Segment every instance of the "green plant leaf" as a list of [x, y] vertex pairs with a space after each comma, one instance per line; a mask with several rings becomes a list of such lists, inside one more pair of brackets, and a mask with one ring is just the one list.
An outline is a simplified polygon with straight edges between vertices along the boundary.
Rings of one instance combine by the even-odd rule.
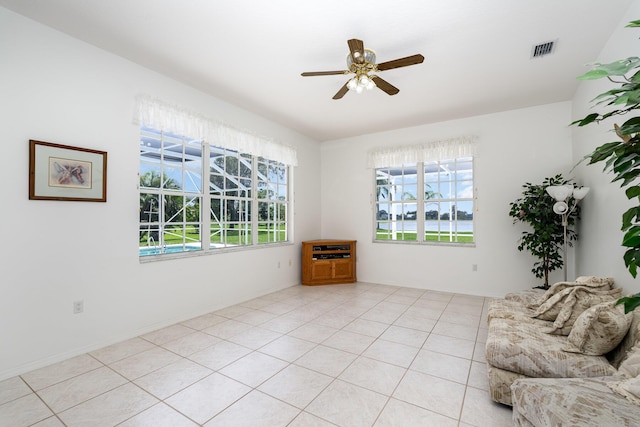
[[640, 174], [640, 169], [635, 169], [628, 172], [627, 172], [622, 176], [618, 178], [616, 178], [612, 181], [617, 181], [623, 178], [624, 178], [624, 180], [620, 186], [623, 187], [627, 186], [629, 184], [637, 179]]
[[639, 164], [635, 161], [631, 160], [624, 162], [619, 158], [616, 158], [613, 165], [612, 170], [617, 176], [611, 181], [613, 182], [617, 181], [621, 179], [627, 179], [627, 178], [631, 181], [635, 180], [635, 177], [639, 171], [637, 168]]
[[623, 238], [622, 245], [626, 247], [633, 248], [640, 247], [640, 226], [636, 226], [629, 229], [625, 234]]
[[612, 102], [613, 105], [617, 105], [626, 104], [628, 103], [630, 98], [630, 94], [629, 93], [625, 93], [615, 98]]
[[640, 27], [640, 20], [636, 20], [632, 21], [624, 27], [627, 27], [625, 28], [636, 27]]
[[615, 151], [624, 142], [620, 141], [609, 142], [598, 147], [588, 156], [590, 160], [588, 164], [593, 164], [604, 160], [612, 155]]
[[639, 197], [640, 195], [640, 186], [636, 186], [638, 185], [630, 187], [625, 191], [625, 193], [628, 199], [632, 199], [635, 197]]
[[625, 135], [629, 135], [640, 132], [640, 117], [635, 117], [628, 120], [621, 126], [619, 130], [621, 134]]
[[633, 220], [640, 214], [640, 207], [631, 207], [623, 214], [622, 219], [622, 226], [620, 230], [625, 231], [630, 228], [633, 224]]
[[616, 155], [615, 160], [613, 164], [613, 169], [616, 173], [619, 169], [623, 169], [623, 165], [630, 163], [637, 163], [637, 159], [640, 158], [640, 154], [634, 151], [630, 151], [626, 149], [628, 147], [622, 147], [622, 149], [616, 150]]
[[627, 90], [621, 87], [622, 88], [617, 88], [601, 93], [591, 100], [591, 102], [597, 102], [595, 101], [601, 102], [599, 101], [610, 99], [608, 98], [616, 97], [618, 94], [627, 92]]
[[630, 297], [624, 297], [619, 299], [616, 303], [616, 305], [623, 304], [624, 304], [625, 313], [628, 313], [634, 310], [638, 307], [640, 306], [640, 293], [634, 295]]
[[637, 274], [637, 255], [638, 249], [628, 249], [625, 253], [623, 257], [626, 266], [631, 275], [635, 278]]
[[602, 69], [594, 69], [587, 72], [582, 75], [577, 77], [577, 79], [582, 80], [594, 80], [606, 77], [610, 75], [606, 70]]
[[611, 76], [623, 76], [640, 64], [640, 58], [636, 57], [628, 57], [630, 58], [623, 59], [606, 64], [600, 64], [598, 63], [594, 64], [594, 68], [586, 73], [578, 77], [579, 80], [593, 80]]
[[571, 123], [571, 125], [578, 124], [579, 127], [584, 126], [593, 122], [600, 116], [596, 113], [592, 113], [583, 118], [584, 119], [577, 120]]

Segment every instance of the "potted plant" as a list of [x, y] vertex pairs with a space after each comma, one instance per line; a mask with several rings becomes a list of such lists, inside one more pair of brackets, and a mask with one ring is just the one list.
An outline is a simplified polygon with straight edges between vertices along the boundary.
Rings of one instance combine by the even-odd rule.
[[[527, 250], [538, 259], [531, 270], [535, 277], [544, 279], [543, 285], [538, 287], [544, 289], [549, 289], [549, 272], [563, 267], [564, 261], [561, 251], [564, 243], [564, 229], [561, 216], [555, 213], [553, 209], [555, 201], [546, 191], [547, 187], [553, 185], [565, 185], [571, 183], [560, 174], [553, 177], [545, 178], [542, 184], [526, 183], [522, 186], [524, 190], [521, 197], [510, 203], [509, 215], [513, 218], [513, 223], [524, 222], [531, 227], [532, 231], [523, 231], [517, 249], [520, 251]], [[568, 215], [567, 222], [568, 226], [574, 225], [576, 220], [579, 216], [579, 206]], [[577, 234], [574, 230], [567, 228], [567, 244], [571, 245], [577, 238]]]
[[[624, 233], [622, 244], [626, 249], [623, 260], [629, 272], [635, 279], [640, 262], [640, 186], [637, 181], [640, 174], [640, 119], [637, 115], [640, 108], [640, 57], [630, 57], [607, 64], [596, 63], [590, 71], [577, 78], [582, 80], [608, 79], [617, 86], [597, 96], [591, 101], [606, 107], [606, 113], [593, 113], [571, 124], [581, 126], [599, 122], [610, 117], [621, 115], [632, 116], [621, 125], [614, 124], [614, 129], [618, 139], [600, 146], [585, 157], [589, 165], [605, 161], [604, 171], [614, 174], [611, 182], [620, 182], [620, 186], [624, 188], [627, 198], [637, 204], [623, 213], [621, 229]], [[640, 292], [633, 296], [620, 299], [617, 303], [624, 303], [626, 313], [640, 306]], [[640, 20], [630, 22], [626, 27], [640, 27]]]

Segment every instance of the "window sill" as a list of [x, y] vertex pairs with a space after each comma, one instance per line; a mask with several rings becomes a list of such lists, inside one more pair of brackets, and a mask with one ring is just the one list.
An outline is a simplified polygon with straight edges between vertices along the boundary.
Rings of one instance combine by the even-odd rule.
[[392, 240], [372, 240], [372, 243], [377, 244], [407, 245], [426, 246], [437, 246], [441, 247], [444, 246], [451, 247], [455, 247], [476, 248], [476, 242], [467, 243], [447, 242], [436, 242], [428, 241], [422, 242], [414, 241]]
[[287, 241], [288, 242], [283, 242], [267, 244], [221, 248], [210, 249], [206, 250], [195, 250], [183, 252], [154, 255], [150, 255], [139, 257], [139, 263], [142, 264], [172, 260], [198, 257], [249, 251], [265, 249], [270, 248], [291, 246], [295, 243]]

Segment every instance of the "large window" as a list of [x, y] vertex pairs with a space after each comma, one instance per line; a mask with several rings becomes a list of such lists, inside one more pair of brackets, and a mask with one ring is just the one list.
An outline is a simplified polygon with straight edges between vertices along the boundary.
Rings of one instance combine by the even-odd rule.
[[374, 218], [374, 241], [404, 241], [465, 244], [474, 243], [474, 202], [473, 157], [463, 157], [458, 159], [416, 163], [410, 166], [375, 168], [375, 184], [376, 196]]
[[208, 251], [284, 242], [288, 241], [289, 211], [291, 207], [289, 199], [290, 190], [289, 169], [285, 164], [258, 156], [238, 152], [201, 141], [141, 126], [140, 151], [140, 206], [139, 255], [144, 256], [195, 251]]

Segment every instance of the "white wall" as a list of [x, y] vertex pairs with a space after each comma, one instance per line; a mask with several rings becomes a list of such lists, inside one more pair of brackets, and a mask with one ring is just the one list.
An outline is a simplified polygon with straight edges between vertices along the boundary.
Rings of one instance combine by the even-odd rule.
[[[0, 173], [3, 189], [0, 222], [2, 277], [0, 281], [0, 380], [59, 360], [300, 282], [300, 241], [317, 237], [320, 218], [319, 144], [292, 131], [153, 72], [0, 8], [0, 137], [3, 163]], [[299, 166], [294, 170], [295, 192], [294, 245], [169, 261], [140, 264], [137, 253], [138, 192], [137, 187], [139, 129], [131, 121], [134, 96], [144, 92], [210, 116], [297, 147]], [[108, 203], [28, 201], [28, 143], [31, 139], [108, 151]], [[72, 315], [72, 302], [84, 299], [84, 314]]]
[[[513, 225], [508, 213], [510, 203], [520, 196], [524, 182], [540, 183], [546, 177], [561, 173], [568, 177], [571, 166], [571, 132], [568, 126], [571, 120], [571, 103], [566, 102], [524, 109], [327, 142], [322, 144], [322, 235], [326, 238], [348, 238], [358, 240], [357, 278], [362, 281], [490, 296], [501, 296], [508, 292], [529, 288], [542, 284], [530, 271], [535, 258], [516, 249], [521, 232], [526, 229], [522, 224]], [[475, 162], [475, 184], [477, 189], [476, 220], [477, 243], [475, 247], [372, 243], [373, 211], [373, 172], [365, 167], [367, 150], [378, 146], [406, 145], [445, 139], [464, 135], [478, 136], [478, 155]], [[562, 271], [552, 273], [551, 283], [561, 279]], [[477, 264], [478, 272], [472, 272], [472, 264]]]
[[[621, 215], [634, 204], [628, 201], [618, 183], [611, 183], [613, 175], [602, 172], [604, 164], [587, 165], [583, 163], [576, 169], [576, 173], [584, 184], [591, 187], [591, 191], [584, 201], [581, 229], [583, 239], [577, 251], [577, 271], [582, 275], [590, 274], [613, 277], [618, 285], [624, 288], [626, 292], [640, 292], [640, 286], [626, 269], [623, 259], [624, 249], [621, 245], [623, 234], [621, 230]], [[638, 56], [640, 29], [632, 28], [624, 28], [630, 21], [640, 19], [640, 1], [635, 1], [621, 21], [598, 57], [593, 62], [608, 63], [631, 56]], [[573, 127], [573, 159], [575, 164], [601, 144], [617, 140], [612, 131], [614, 123], [621, 124], [633, 116], [620, 116], [595, 124], [591, 124], [583, 128]], [[573, 120], [581, 119], [588, 114], [603, 111], [601, 107], [594, 107], [590, 101], [599, 94], [617, 86], [603, 79], [595, 81], [587, 81], [580, 84], [573, 101]]]

